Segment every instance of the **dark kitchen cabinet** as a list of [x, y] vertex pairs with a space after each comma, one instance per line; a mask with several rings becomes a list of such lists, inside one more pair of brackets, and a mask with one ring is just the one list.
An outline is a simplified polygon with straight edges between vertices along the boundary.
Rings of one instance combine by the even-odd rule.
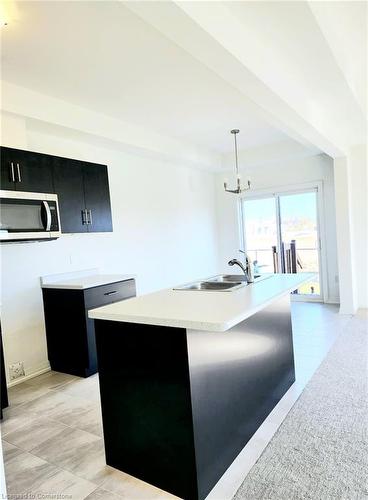
[[52, 370], [83, 377], [87, 377], [97, 372], [97, 363], [94, 324], [94, 320], [88, 318], [88, 310], [132, 297], [136, 295], [135, 279], [120, 281], [86, 289], [70, 289], [46, 288], [42, 289], [43, 296], [48, 356], [50, 364]]
[[3, 147], [1, 149], [1, 189], [8, 190], [14, 190], [28, 192], [49, 193], [53, 193], [54, 189], [52, 175], [52, 157], [44, 154]]
[[1, 150], [1, 163], [0, 167], [1, 173], [1, 190], [16, 190], [16, 179], [15, 175], [16, 161], [15, 156], [10, 148], [6, 148], [2, 147]]
[[54, 158], [54, 181], [55, 191], [58, 195], [60, 211], [62, 233], [104, 232], [112, 231], [112, 222], [109, 189], [107, 166], [103, 165], [62, 158]]
[[72, 160], [63, 158], [53, 157], [53, 175], [55, 191], [58, 195], [61, 229], [63, 233], [81, 233], [89, 231], [86, 223], [83, 174], [82, 162]]
[[4, 361], [3, 348], [1, 328], [1, 322], [0, 324], [0, 378], [1, 392], [0, 397], [1, 395], [0, 408], [0, 419], [4, 418], [3, 417], [3, 413], [2, 410], [7, 407], [8, 407], [9, 404], [8, 399], [7, 387], [5, 371], [5, 365]]
[[54, 193], [58, 195], [60, 219], [62, 233], [112, 232], [112, 222], [110, 198], [107, 166], [98, 164], [39, 153], [25, 151], [12, 148], [1, 147], [0, 153], [1, 157], [1, 189], [41, 193]]
[[16, 186], [16, 190], [19, 191], [45, 193], [54, 193], [54, 190], [52, 174], [52, 158], [51, 156], [38, 153], [32, 153], [24, 151], [21, 151], [19, 157], [20, 157], [19, 166], [19, 173], [17, 167], [18, 179]]
[[112, 231], [112, 224], [110, 200], [108, 178], [107, 167], [103, 165], [99, 165], [88, 163], [83, 164], [84, 189], [85, 195], [85, 204], [87, 212], [88, 230], [95, 232], [105, 232]]

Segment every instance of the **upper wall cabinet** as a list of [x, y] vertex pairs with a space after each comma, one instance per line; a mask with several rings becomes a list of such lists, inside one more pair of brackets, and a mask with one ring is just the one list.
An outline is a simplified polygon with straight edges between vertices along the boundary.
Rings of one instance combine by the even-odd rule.
[[58, 199], [60, 214], [61, 229], [63, 233], [79, 233], [88, 231], [88, 227], [86, 223], [86, 218], [84, 196], [83, 172], [81, 166], [81, 162], [69, 160], [64, 158], [53, 157], [53, 175], [55, 191], [58, 195]]
[[1, 148], [1, 189], [6, 190], [15, 190], [16, 188], [16, 155], [12, 155], [10, 149], [6, 148]]
[[83, 166], [84, 191], [85, 195], [85, 205], [87, 212], [88, 231], [103, 232], [112, 231], [112, 222], [109, 190], [107, 166], [88, 163], [84, 163]]
[[56, 193], [58, 197], [62, 233], [108, 232], [112, 230], [112, 221], [107, 167], [108, 166], [48, 155], [1, 147], [1, 189], [43, 193]]
[[62, 158], [54, 158], [54, 181], [55, 191], [58, 195], [60, 210], [62, 232], [103, 232], [112, 231], [112, 222], [109, 189], [107, 167], [104, 165], [95, 164]]
[[51, 161], [52, 157], [43, 154], [2, 147], [1, 150], [1, 189], [8, 190], [13, 190], [31, 192], [50, 193], [54, 192], [52, 176]]

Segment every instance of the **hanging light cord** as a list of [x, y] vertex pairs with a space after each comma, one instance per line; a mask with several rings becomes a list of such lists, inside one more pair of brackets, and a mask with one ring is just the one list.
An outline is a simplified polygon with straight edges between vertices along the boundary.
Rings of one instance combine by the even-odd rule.
[[238, 131], [233, 131], [234, 135], [235, 149], [235, 154], [236, 170], [237, 178], [239, 178], [238, 158], [237, 140], [237, 135]]
[[227, 184], [226, 180], [224, 183], [224, 187], [225, 191], [236, 194], [239, 194], [246, 190], [250, 189], [250, 182], [248, 179], [247, 183], [247, 187], [243, 188], [244, 189], [241, 188], [239, 171], [238, 158], [237, 135], [239, 133], [239, 129], [232, 129], [230, 133], [234, 134], [235, 156], [236, 178], [237, 176], [236, 183], [236, 189], [229, 189], [227, 188]]

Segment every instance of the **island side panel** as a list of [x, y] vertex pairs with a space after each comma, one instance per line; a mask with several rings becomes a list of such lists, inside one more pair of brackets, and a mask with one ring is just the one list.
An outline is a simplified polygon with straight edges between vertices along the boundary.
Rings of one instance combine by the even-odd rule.
[[289, 295], [278, 300], [233, 328], [223, 333], [207, 332], [192, 330], [187, 330], [193, 416], [199, 493], [199, 498], [204, 498], [212, 488], [295, 380], [292, 332]]
[[95, 320], [96, 338], [106, 459], [107, 464], [185, 499], [190, 500], [198, 498], [188, 359], [185, 329], [99, 320]]

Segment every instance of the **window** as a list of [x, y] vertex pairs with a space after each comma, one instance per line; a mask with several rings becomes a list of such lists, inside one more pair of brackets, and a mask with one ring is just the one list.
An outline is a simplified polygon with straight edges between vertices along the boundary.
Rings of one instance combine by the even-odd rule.
[[244, 226], [244, 235], [245, 247], [254, 264], [256, 273], [283, 272], [314, 272], [318, 275], [315, 280], [301, 286], [297, 291], [298, 295], [311, 296], [318, 298], [322, 296], [322, 288], [320, 268], [321, 264], [319, 227], [318, 218], [317, 189], [311, 189], [292, 193], [278, 193], [261, 197], [246, 198], [242, 200], [242, 206]]

